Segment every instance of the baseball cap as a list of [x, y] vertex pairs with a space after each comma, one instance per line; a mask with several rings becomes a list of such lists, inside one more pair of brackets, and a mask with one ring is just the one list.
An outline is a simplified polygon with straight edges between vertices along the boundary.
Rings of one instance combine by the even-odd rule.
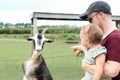
[[92, 12], [103, 12], [107, 14], [112, 14], [111, 11], [111, 9], [108, 3], [103, 1], [97, 1], [95, 2], [94, 2], [90, 5], [86, 11], [87, 12], [85, 12], [79, 16], [79, 17], [83, 19], [87, 19], [87, 15]]

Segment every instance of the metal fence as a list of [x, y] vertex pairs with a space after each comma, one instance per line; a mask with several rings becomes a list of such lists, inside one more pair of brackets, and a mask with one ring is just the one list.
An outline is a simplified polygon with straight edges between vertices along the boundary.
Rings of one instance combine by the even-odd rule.
[[[81, 68], [81, 58], [79, 57], [77, 57], [69, 55], [68, 56], [64, 56], [52, 57], [46, 57], [45, 60], [51, 74], [54, 80], [80, 80], [80, 78], [84, 75], [84, 71]], [[23, 76], [24, 72], [23, 74], [22, 66], [22, 62], [25, 60], [20, 59], [22, 60], [0, 60], [0, 80], [22, 80]]]

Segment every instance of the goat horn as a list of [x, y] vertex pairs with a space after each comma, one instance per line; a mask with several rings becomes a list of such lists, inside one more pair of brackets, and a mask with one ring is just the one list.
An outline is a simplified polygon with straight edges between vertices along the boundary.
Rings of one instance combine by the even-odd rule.
[[44, 35], [48, 28], [46, 28], [40, 33]]

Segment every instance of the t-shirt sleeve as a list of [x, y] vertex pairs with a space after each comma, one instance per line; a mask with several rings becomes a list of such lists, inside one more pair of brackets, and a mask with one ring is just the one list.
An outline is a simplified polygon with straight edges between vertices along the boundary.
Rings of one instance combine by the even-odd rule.
[[101, 46], [102, 47], [97, 48], [94, 53], [92, 57], [92, 58], [96, 59], [95, 58], [101, 54], [105, 54], [106, 56], [107, 52], [107, 51], [105, 47]]

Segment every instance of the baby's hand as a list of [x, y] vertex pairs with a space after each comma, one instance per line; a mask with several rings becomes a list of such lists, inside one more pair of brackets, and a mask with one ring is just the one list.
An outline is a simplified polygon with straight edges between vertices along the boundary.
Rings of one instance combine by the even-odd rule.
[[85, 77], [84, 77], [80, 80], [85, 80]]
[[77, 56], [81, 55], [83, 50], [82, 51], [83, 47], [82, 45], [75, 45], [77, 46], [73, 46], [71, 47], [74, 52], [75, 52]]

